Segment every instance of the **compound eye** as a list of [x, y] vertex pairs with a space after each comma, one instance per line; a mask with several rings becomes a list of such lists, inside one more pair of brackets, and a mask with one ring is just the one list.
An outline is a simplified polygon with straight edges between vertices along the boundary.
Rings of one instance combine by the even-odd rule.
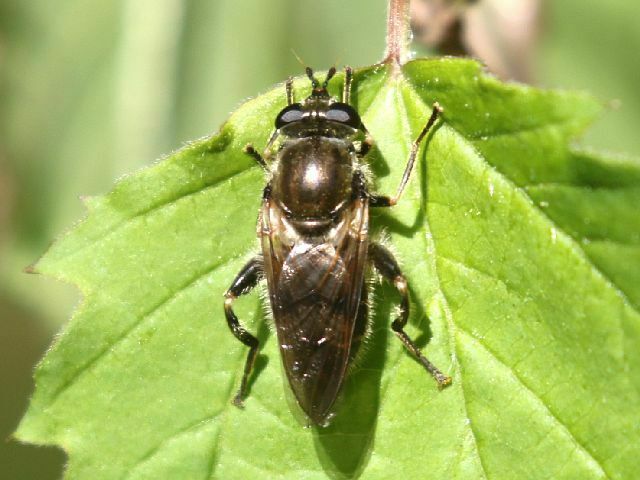
[[361, 126], [361, 120], [356, 110], [349, 105], [344, 103], [338, 102], [331, 104], [325, 115], [325, 120], [345, 124], [357, 129]]
[[276, 129], [279, 129], [286, 125], [302, 120], [303, 116], [303, 112], [300, 103], [296, 103], [286, 107], [280, 112], [276, 118], [275, 123]]

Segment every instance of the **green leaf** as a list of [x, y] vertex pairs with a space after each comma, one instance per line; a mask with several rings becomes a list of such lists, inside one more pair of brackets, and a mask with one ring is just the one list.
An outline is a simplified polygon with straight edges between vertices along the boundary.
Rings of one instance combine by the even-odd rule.
[[[345, 387], [345, 397], [329, 429], [303, 428], [289, 408], [276, 345], [256, 292], [237, 301], [239, 317], [265, 342], [244, 411], [231, 406], [247, 351], [228, 331], [222, 311], [222, 295], [245, 260], [256, 251], [255, 224], [264, 175], [241, 150], [246, 143], [265, 145], [276, 113], [286, 103], [283, 86], [243, 105], [214, 137], [196, 142], [152, 167], [120, 181], [108, 196], [87, 200], [88, 217], [55, 245], [37, 265], [38, 271], [78, 285], [85, 299], [36, 372], [36, 393], [17, 434], [22, 440], [60, 445], [69, 453], [68, 478], [352, 478], [541, 478], [632, 478], [640, 451], [640, 214], [640, 164], [573, 151], [568, 144], [601, 109], [587, 95], [545, 91], [502, 83], [485, 75], [473, 61], [447, 59], [409, 62], [399, 74], [381, 65], [357, 73], [353, 100], [379, 147], [369, 157], [378, 192], [394, 192], [413, 140], [428, 116], [434, 100], [445, 108], [443, 120], [426, 141], [408, 190], [396, 208], [372, 214], [375, 236], [385, 230], [410, 281], [413, 312], [409, 331], [433, 362], [453, 377], [453, 385], [441, 392], [388, 329], [398, 297], [387, 285], [375, 285], [375, 308], [368, 345]], [[296, 82], [298, 98], [308, 92], [307, 80]], [[342, 86], [337, 78], [332, 86], [336, 94]]]

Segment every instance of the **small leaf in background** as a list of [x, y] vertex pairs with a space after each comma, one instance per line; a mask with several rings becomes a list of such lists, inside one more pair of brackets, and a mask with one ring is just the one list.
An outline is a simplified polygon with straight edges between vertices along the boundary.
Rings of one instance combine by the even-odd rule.
[[[222, 295], [247, 257], [256, 251], [255, 224], [264, 179], [260, 170], [241, 151], [246, 142], [264, 146], [276, 113], [286, 103], [282, 86], [240, 107], [216, 136], [192, 144], [153, 167], [121, 180], [110, 194], [87, 202], [88, 218], [53, 246], [36, 269], [79, 286], [85, 296], [82, 305], [38, 368], [36, 393], [17, 434], [22, 440], [61, 445], [69, 455], [68, 478], [350, 478], [388, 478], [390, 472], [400, 478], [633, 478], [640, 447], [640, 394], [638, 342], [640, 338], [640, 164], [571, 150], [568, 145], [601, 109], [589, 96], [503, 84], [485, 75], [472, 60], [410, 61], [397, 76], [382, 66], [358, 71], [353, 98], [378, 147], [369, 158], [380, 192], [394, 192], [413, 140], [437, 100], [445, 109], [442, 123], [429, 137], [405, 197], [393, 211], [376, 213], [372, 219], [376, 232], [386, 230], [410, 281], [413, 309], [410, 330], [433, 361], [453, 377], [453, 386], [441, 392], [388, 329], [397, 297], [387, 286], [375, 287], [376, 306], [367, 350], [345, 388], [345, 399], [333, 424], [327, 429], [303, 429], [288, 409], [276, 341], [267, 326], [257, 293], [238, 300], [238, 315], [265, 344], [244, 410], [231, 406], [247, 351], [227, 329], [222, 312]], [[299, 96], [309, 91], [304, 78], [296, 83]]]

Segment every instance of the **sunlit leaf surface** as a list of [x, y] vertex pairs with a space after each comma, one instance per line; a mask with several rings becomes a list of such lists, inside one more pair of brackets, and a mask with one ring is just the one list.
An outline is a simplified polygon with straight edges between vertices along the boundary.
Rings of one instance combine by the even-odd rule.
[[[386, 233], [410, 281], [413, 315], [408, 329], [438, 366], [453, 377], [453, 385], [441, 392], [388, 329], [398, 297], [389, 287], [377, 284], [368, 345], [351, 377], [334, 423], [327, 429], [303, 428], [288, 405], [275, 338], [269, 330], [257, 292], [238, 301], [238, 314], [265, 344], [244, 410], [233, 407], [230, 401], [238, 386], [247, 349], [229, 333], [222, 311], [222, 295], [245, 260], [256, 251], [255, 224], [264, 178], [260, 169], [240, 151], [247, 142], [265, 145], [276, 113], [286, 103], [283, 86], [242, 106], [215, 136], [192, 144], [145, 171], [121, 180], [110, 194], [87, 201], [88, 217], [57, 242], [37, 266], [38, 271], [79, 285], [85, 300], [36, 371], [37, 390], [17, 435], [23, 440], [61, 445], [69, 454], [68, 478], [346, 478], [361, 474], [362, 478], [557, 479], [634, 478], [640, 453], [640, 214], [640, 164], [573, 151], [569, 144], [599, 111], [599, 105], [585, 95], [544, 91], [496, 82], [469, 60], [411, 61], [397, 76], [385, 67], [368, 68], [357, 73], [353, 100], [378, 145], [369, 158], [379, 192], [394, 192], [411, 144], [436, 100], [446, 109], [443, 118], [422, 148], [415, 175], [401, 203], [391, 211], [373, 213], [374, 235]], [[299, 97], [308, 93], [308, 81], [296, 82]], [[331, 88], [338, 93], [341, 81], [337, 78]]]

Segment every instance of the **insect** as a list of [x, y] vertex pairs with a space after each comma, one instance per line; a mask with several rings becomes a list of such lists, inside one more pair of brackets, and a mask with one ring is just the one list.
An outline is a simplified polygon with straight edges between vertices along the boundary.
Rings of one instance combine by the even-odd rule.
[[[254, 158], [266, 171], [269, 179], [263, 194], [257, 229], [263, 251], [242, 268], [225, 295], [224, 310], [230, 330], [249, 349], [239, 390], [233, 401], [239, 407], [247, 394], [247, 383], [258, 353], [259, 341], [242, 326], [232, 308], [235, 298], [248, 292], [265, 278], [285, 372], [298, 404], [314, 424], [327, 425], [350, 364], [364, 335], [368, 318], [366, 271], [369, 264], [394, 285], [401, 297], [399, 316], [391, 324], [392, 329], [408, 350], [436, 380], [441, 388], [452, 381], [425, 357], [404, 330], [409, 314], [409, 296], [407, 282], [390, 251], [368, 238], [369, 208], [391, 207], [397, 203], [410, 177], [420, 144], [437, 119], [441, 109], [436, 103], [428, 121], [414, 142], [396, 195], [392, 197], [369, 193], [361, 163], [373, 143], [357, 112], [350, 104], [352, 70], [347, 66], [341, 102], [329, 95], [327, 86], [337, 69], [331, 68], [322, 84], [317, 80], [310, 68], [305, 69], [312, 86], [311, 94], [301, 103], [295, 103], [291, 78], [286, 84], [287, 105], [275, 118], [275, 129], [262, 155], [251, 145], [245, 146], [245, 152]], [[277, 138], [282, 138], [273, 162], [268, 160]], [[356, 142], [357, 136], [366, 138]]]

